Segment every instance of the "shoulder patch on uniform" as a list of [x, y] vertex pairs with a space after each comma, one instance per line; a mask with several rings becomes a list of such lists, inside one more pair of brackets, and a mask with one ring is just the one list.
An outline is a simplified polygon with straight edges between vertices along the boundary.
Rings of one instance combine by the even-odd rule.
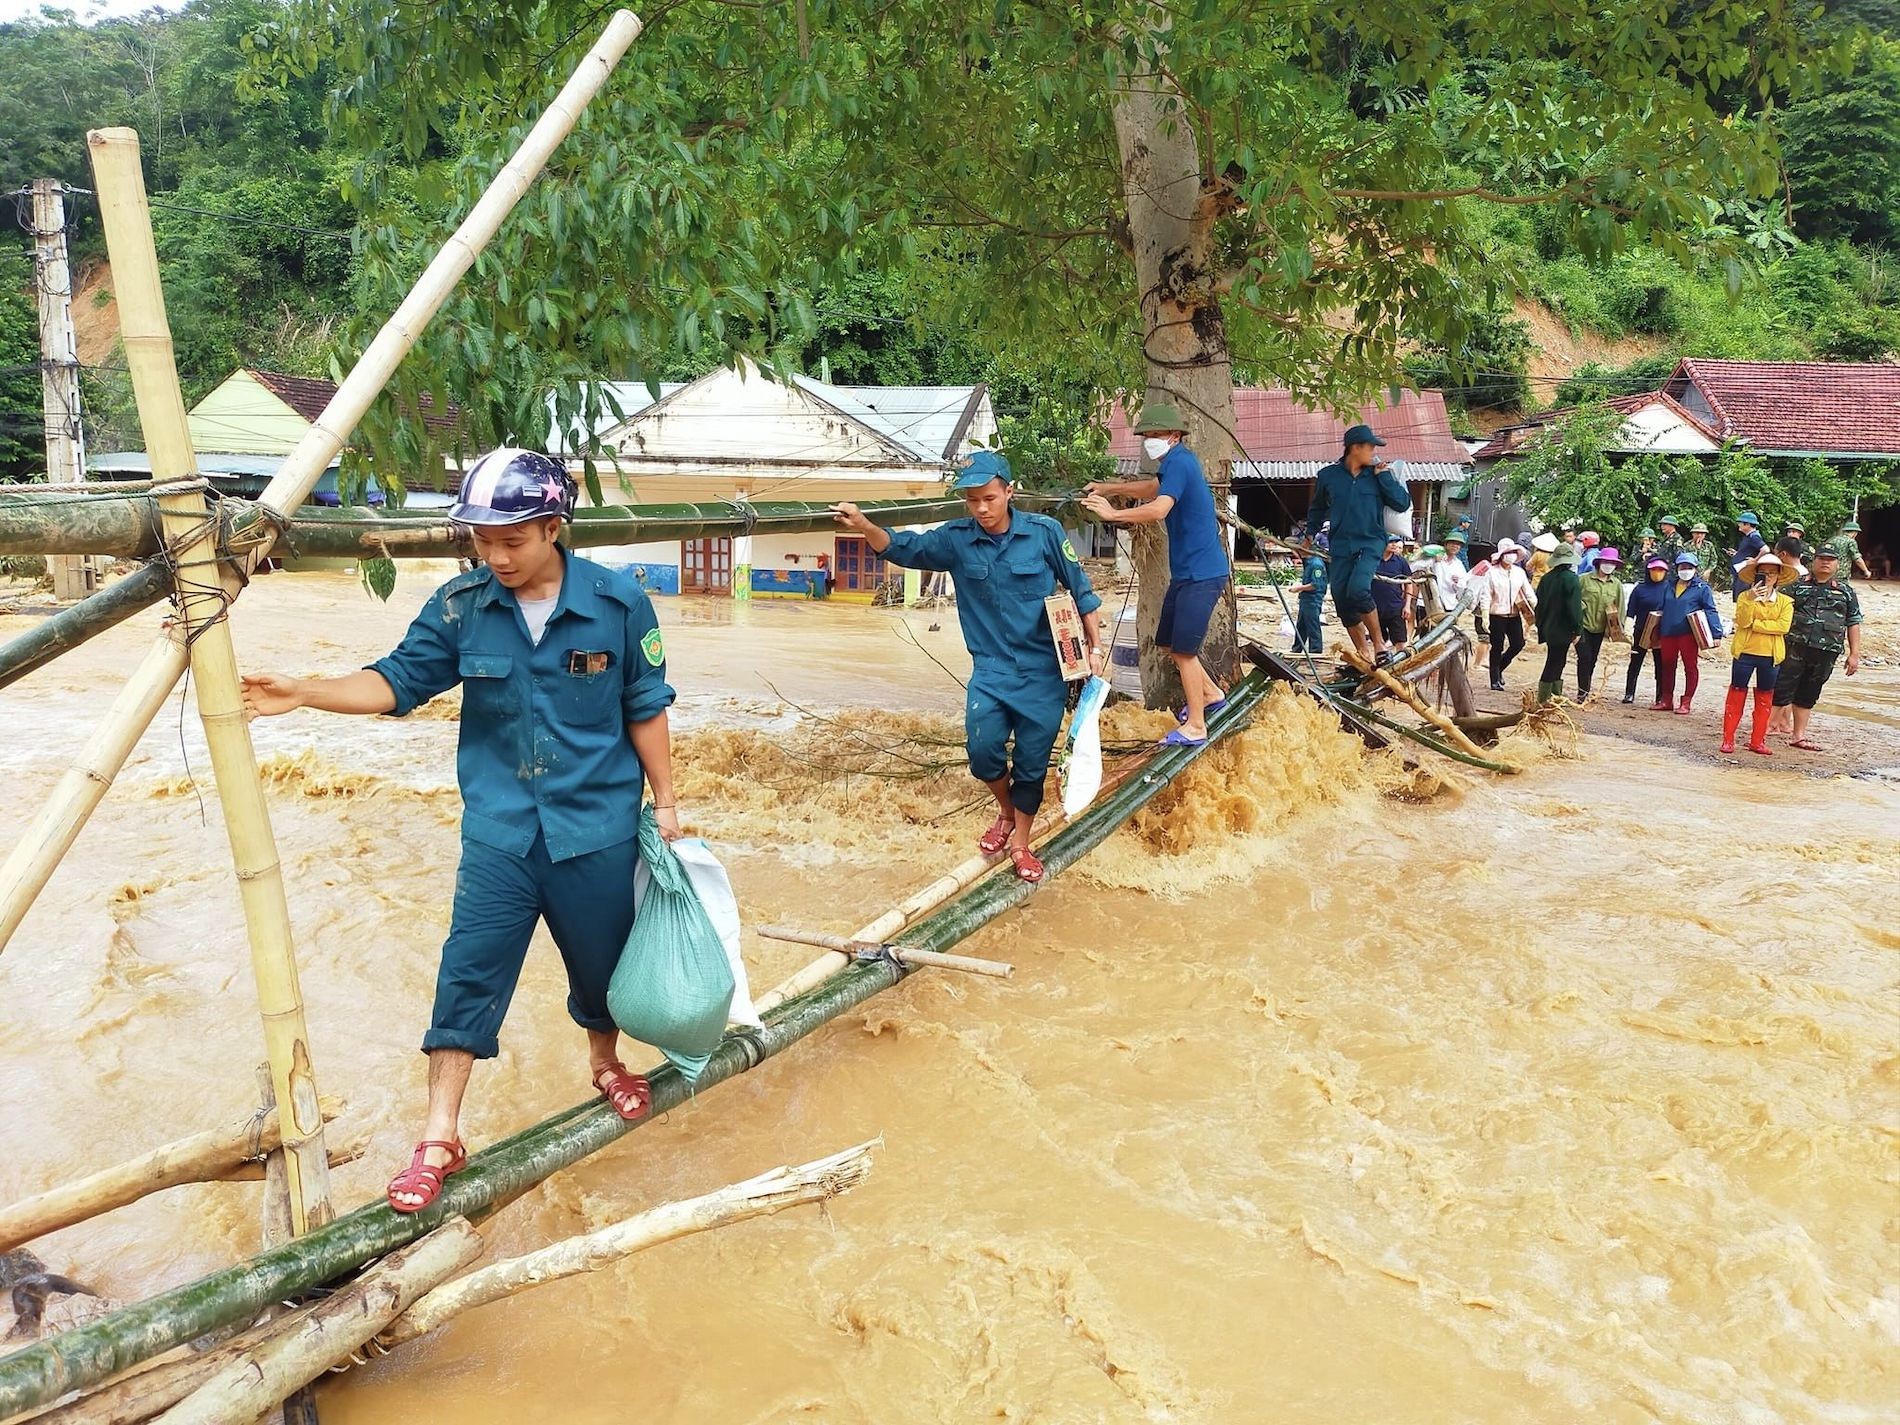
[[1065, 537], [1062, 541], [1061, 548], [1065, 557], [1072, 563], [1079, 563], [1079, 558], [1072, 544], [1071, 540]]
[[665, 657], [662, 634], [659, 628], [655, 627], [647, 632], [640, 640], [640, 646], [646, 660], [651, 666], [658, 667], [663, 663]]

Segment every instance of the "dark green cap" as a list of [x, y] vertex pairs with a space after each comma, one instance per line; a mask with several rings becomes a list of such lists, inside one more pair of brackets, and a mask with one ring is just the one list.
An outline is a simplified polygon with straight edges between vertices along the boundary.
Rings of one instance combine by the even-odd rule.
[[1148, 403], [1142, 408], [1133, 427], [1135, 433], [1141, 435], [1162, 432], [1186, 432], [1188, 426], [1176, 406], [1165, 403]]

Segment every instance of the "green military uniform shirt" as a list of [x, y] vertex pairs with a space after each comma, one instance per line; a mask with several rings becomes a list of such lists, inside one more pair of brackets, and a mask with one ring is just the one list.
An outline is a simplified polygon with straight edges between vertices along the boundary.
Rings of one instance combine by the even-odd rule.
[[1822, 550], [1834, 552], [1839, 558], [1839, 566], [1837, 577], [1843, 583], [1851, 582], [1855, 564], [1861, 558], [1857, 542], [1851, 534], [1843, 533], [1827, 541], [1821, 546]]
[[[1689, 546], [1681, 537], [1659, 537], [1656, 543], [1654, 552], [1649, 557], [1660, 557], [1667, 561], [1673, 571], [1675, 559], [1682, 549]], [[1707, 571], [1705, 568], [1703, 572], [1706, 578]]]
[[1847, 629], [1864, 621], [1856, 592], [1838, 579], [1826, 584], [1817, 583], [1811, 578], [1805, 578], [1786, 588], [1794, 604], [1793, 620], [1786, 640], [1836, 657], [1845, 650]]

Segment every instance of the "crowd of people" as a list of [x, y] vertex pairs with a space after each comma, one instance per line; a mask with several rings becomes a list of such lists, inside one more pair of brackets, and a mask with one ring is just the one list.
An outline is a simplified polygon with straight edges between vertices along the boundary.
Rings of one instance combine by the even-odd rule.
[[[1787, 734], [1791, 749], [1823, 751], [1809, 735], [1813, 711], [1837, 666], [1850, 676], [1859, 671], [1862, 611], [1850, 580], [1872, 573], [1857, 544], [1858, 522], [1849, 519], [1832, 539], [1810, 547], [1804, 524], [1791, 521], [1771, 548], [1753, 511], [1737, 514], [1735, 547], [1719, 548], [1706, 525], [1664, 518], [1638, 534], [1631, 560], [1594, 531], [1573, 525], [1500, 539], [1488, 557], [1473, 561], [1471, 520], [1463, 519], [1438, 542], [1419, 546], [1384, 513], [1409, 507], [1403, 486], [1376, 454], [1383, 441], [1363, 424], [1347, 430], [1342, 460], [1321, 470], [1308, 518], [1292, 644], [1294, 653], [1321, 653], [1323, 597], [1330, 586], [1337, 614], [1359, 652], [1386, 662], [1399, 657], [1422, 632], [1469, 611], [1477, 640], [1487, 648], [1489, 687], [1497, 691], [1534, 632], [1544, 654], [1535, 694], [1540, 704], [1562, 696], [1573, 657], [1577, 703], [1594, 701], [1606, 644], [1627, 652], [1621, 702], [1635, 705], [1645, 663], [1653, 672], [1651, 711], [1693, 715], [1703, 659], [1729, 639], [1730, 681], [1723, 707], [1720, 751], [1733, 754], [1743, 716], [1750, 716], [1748, 750], [1769, 756], [1768, 735]], [[1716, 598], [1719, 586], [1731, 602], [1727, 628]]]

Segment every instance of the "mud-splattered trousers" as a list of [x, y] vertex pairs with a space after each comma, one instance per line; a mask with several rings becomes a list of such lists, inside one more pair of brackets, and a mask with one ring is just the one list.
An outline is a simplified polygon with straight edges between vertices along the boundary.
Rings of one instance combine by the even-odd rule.
[[435, 593], [392, 654], [369, 666], [391, 685], [398, 717], [460, 682], [464, 691], [456, 771], [463, 799], [462, 854], [449, 936], [444, 945], [433, 1019], [422, 1048], [457, 1048], [490, 1058], [537, 920], [545, 918], [568, 967], [571, 1017], [588, 1029], [612, 1028], [605, 1005], [606, 985], [632, 922], [632, 881], [643, 778], [627, 727], [661, 714], [675, 699], [666, 677], [663, 641], [650, 602], [630, 577], [566, 552], [560, 596], [538, 644], [531, 638], [514, 596], [484, 568], [450, 581]]

